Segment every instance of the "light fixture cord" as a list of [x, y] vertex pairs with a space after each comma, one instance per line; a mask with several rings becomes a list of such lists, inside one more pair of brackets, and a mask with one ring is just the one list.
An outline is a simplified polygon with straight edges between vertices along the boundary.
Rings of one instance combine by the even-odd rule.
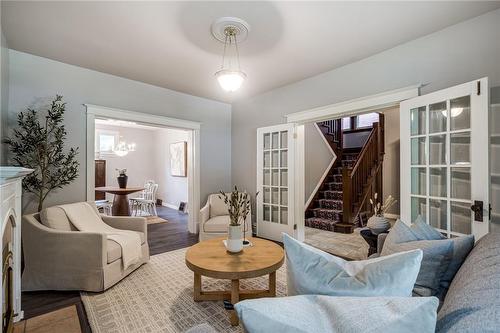
[[234, 36], [235, 43], [235, 47], [237, 60], [238, 69], [241, 73], [240, 61], [239, 56], [239, 52], [236, 36]]
[[221, 71], [222, 69], [223, 71], [225, 62], [226, 50], [227, 44], [228, 34], [225, 34], [224, 47], [223, 51], [223, 55], [221, 67]]

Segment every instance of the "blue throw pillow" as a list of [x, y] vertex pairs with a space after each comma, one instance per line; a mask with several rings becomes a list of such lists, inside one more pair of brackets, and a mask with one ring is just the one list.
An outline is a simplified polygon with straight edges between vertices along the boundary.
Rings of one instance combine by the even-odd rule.
[[425, 222], [419, 215], [415, 222], [410, 227], [400, 220], [398, 220], [387, 236], [382, 251], [381, 256], [418, 248], [422, 249], [424, 254], [420, 273], [414, 290], [415, 294], [423, 296], [436, 295], [442, 300], [450, 284], [458, 270], [467, 256], [474, 246], [474, 235], [468, 235], [447, 239], [437, 230]]
[[436, 240], [445, 239], [446, 237], [444, 236], [437, 230], [425, 222], [421, 216], [419, 215], [411, 226], [410, 228], [411, 230], [418, 239], [419, 240]]
[[317, 249], [298, 241], [283, 233], [284, 244], [287, 258], [287, 279], [288, 295], [297, 295], [312, 294], [336, 296], [410, 296], [418, 274], [422, 257], [422, 251], [418, 249], [393, 255], [360, 261], [347, 261]]
[[436, 297], [339, 297], [315, 295], [302, 295], [300, 296], [246, 300], [235, 304], [236, 311], [246, 332], [251, 333], [348, 333], [356, 332], [413, 333], [434, 333], [436, 324], [438, 301]]

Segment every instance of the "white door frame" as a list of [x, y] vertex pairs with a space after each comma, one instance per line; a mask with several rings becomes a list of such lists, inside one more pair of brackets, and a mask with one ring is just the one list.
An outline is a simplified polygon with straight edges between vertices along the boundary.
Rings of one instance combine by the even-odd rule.
[[95, 169], [94, 165], [95, 155], [95, 119], [103, 118], [105, 119], [109, 118], [136, 122], [157, 127], [161, 127], [183, 129], [189, 131], [188, 140], [188, 161], [187, 165], [188, 183], [188, 232], [193, 233], [198, 233], [198, 213], [200, 209], [200, 132], [201, 124], [197, 122], [137, 112], [89, 104], [83, 104], [86, 108], [87, 141], [86, 158], [86, 196], [88, 201], [95, 201]]
[[[476, 241], [489, 232], [490, 221], [488, 217], [488, 209], [491, 201], [490, 192], [490, 187], [485, 185], [490, 184], [489, 155], [490, 144], [489, 127], [490, 100], [489, 95], [490, 89], [487, 77], [478, 79], [429, 93], [402, 103], [400, 122], [406, 126], [400, 125], [401, 137], [400, 149], [401, 153], [401, 168], [400, 172], [401, 180], [401, 201], [401, 218], [408, 224], [412, 222], [411, 213], [411, 197], [420, 197], [425, 200], [432, 199], [447, 201], [446, 213], [447, 217], [451, 222], [451, 209], [449, 202], [453, 201], [472, 205], [476, 199], [483, 202], [483, 221], [479, 222], [472, 218], [471, 227], [471, 233], [475, 235]], [[428, 106], [439, 101], [447, 101], [447, 109], [450, 109], [449, 100], [464, 96], [470, 96], [470, 127], [464, 130], [470, 133], [470, 163], [465, 167], [470, 168], [470, 176], [471, 188], [470, 199], [453, 198], [451, 192], [451, 179], [449, 168], [458, 166], [450, 162], [450, 133], [458, 133], [450, 129], [450, 120], [446, 121], [448, 127], [441, 133], [446, 134], [446, 150], [447, 158], [446, 163], [442, 165], [447, 168], [446, 190], [447, 196], [443, 197], [431, 197], [430, 192], [430, 180], [426, 177], [426, 195], [411, 194], [411, 155], [410, 138], [419, 136], [427, 138], [425, 147], [427, 160], [430, 156], [429, 147], [429, 136], [438, 134], [429, 132], [429, 116]], [[426, 130], [424, 135], [410, 135], [410, 111], [415, 105], [426, 106]], [[451, 236], [461, 236], [462, 234], [451, 231], [450, 222], [447, 226], [447, 230], [441, 230]], [[429, 224], [430, 208], [427, 201], [427, 222]], [[425, 164], [427, 177], [429, 176], [429, 160]]]
[[[304, 124], [314, 122], [368, 113], [377, 110], [393, 107], [398, 107], [401, 102], [407, 99], [419, 96], [419, 90], [424, 85], [419, 84], [363, 97], [329, 105], [289, 114], [285, 116], [287, 123], [295, 123], [299, 131], [304, 132]], [[298, 240], [304, 238], [304, 213], [307, 207], [304, 203], [305, 173], [304, 159], [305, 157], [304, 146], [304, 134], [297, 137], [300, 154], [296, 154], [296, 169], [294, 181], [297, 192], [301, 191], [301, 196], [295, 196], [295, 201], [294, 205], [297, 210], [301, 209], [301, 213], [296, 214]]]

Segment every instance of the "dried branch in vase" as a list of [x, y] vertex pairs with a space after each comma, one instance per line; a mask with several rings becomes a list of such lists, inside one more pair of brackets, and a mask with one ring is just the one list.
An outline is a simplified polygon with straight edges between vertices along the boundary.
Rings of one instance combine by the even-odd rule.
[[375, 193], [373, 198], [369, 198], [371, 199], [369, 201], [373, 208], [374, 215], [377, 216], [381, 216], [387, 212], [391, 206], [392, 206], [398, 201], [391, 196], [393, 195], [389, 195], [381, 205], [381, 203], [377, 201], [378, 195], [378, 193]]

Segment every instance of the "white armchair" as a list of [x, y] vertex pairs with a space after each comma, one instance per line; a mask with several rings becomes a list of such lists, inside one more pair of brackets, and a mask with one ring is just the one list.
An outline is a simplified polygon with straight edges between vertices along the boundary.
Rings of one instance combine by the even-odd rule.
[[[221, 197], [220, 199], [218, 194], [210, 194], [206, 204], [200, 211], [200, 225], [199, 240], [201, 241], [217, 237], [225, 236], [227, 233], [228, 227], [230, 223], [230, 219], [227, 206]], [[251, 219], [251, 213], [250, 211], [243, 226], [246, 233], [246, 237], [252, 236]]]

